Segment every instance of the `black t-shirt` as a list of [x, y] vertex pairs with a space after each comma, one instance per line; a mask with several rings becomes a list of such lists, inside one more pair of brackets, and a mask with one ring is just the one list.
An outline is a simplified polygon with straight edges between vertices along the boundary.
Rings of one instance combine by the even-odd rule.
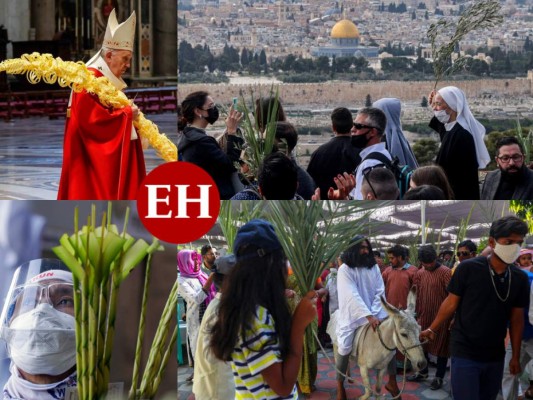
[[336, 188], [334, 177], [345, 172], [352, 174], [361, 161], [359, 154], [361, 150], [353, 146], [351, 136], [336, 136], [313, 152], [308, 166], [307, 171], [320, 189], [321, 199], [327, 199], [327, 194], [330, 187]]
[[[512, 308], [523, 308], [528, 305], [529, 295], [528, 276], [515, 266], [511, 264], [505, 273], [493, 276], [486, 257], [477, 257], [461, 262], [454, 273], [448, 287], [448, 292], [461, 297], [456, 313], [454, 324], [452, 328], [450, 345], [452, 356], [469, 359], [481, 362], [503, 361], [505, 354], [505, 347], [504, 342]], [[497, 289], [500, 298], [507, 299], [503, 303], [496, 294]], [[510, 295], [506, 298], [508, 290]]]

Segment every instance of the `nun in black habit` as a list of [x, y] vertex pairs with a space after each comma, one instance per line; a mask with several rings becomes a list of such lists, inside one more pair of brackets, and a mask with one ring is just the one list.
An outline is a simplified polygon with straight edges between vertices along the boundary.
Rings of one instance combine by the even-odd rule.
[[483, 139], [485, 135], [485, 129], [481, 123], [475, 119], [469, 108], [464, 92], [456, 87], [449, 86], [441, 89], [436, 93], [430, 95], [431, 104], [434, 111], [434, 116], [428, 125], [440, 134], [441, 144], [436, 160], [436, 164], [440, 165], [444, 170], [457, 200], [475, 200], [480, 198], [478, 170], [485, 167], [489, 163], [490, 159], [486, 146]]

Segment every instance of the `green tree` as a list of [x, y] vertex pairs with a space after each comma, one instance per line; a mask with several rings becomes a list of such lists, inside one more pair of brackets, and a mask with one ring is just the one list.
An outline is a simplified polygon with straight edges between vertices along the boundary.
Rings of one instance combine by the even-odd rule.
[[382, 70], [386, 73], [403, 72], [412, 72], [412, 63], [410, 59], [403, 57], [391, 57], [389, 58], [385, 58], [381, 60], [381, 66]]
[[316, 59], [315, 63], [315, 67], [319, 73], [327, 74], [330, 70], [329, 59], [327, 56], [321, 56]]
[[262, 49], [259, 56], [259, 64], [261, 65], [265, 65], [267, 64], [267, 60], [266, 53], [264, 49]]
[[240, 62], [243, 67], [245, 67], [249, 65], [249, 58], [248, 51], [244, 46], [243, 49], [241, 51]]
[[469, 61], [467, 65], [468, 69], [473, 75], [480, 76], [485, 76], [490, 74], [490, 67], [485, 61], [477, 59], [469, 59], [472, 61]]
[[424, 96], [423, 95], [421, 103], [421, 107], [426, 108], [428, 105], [428, 99]]
[[365, 107], [371, 107], [372, 105], [372, 99], [370, 94], [367, 94], [365, 100]]
[[289, 54], [285, 59], [283, 65], [283, 70], [287, 72], [293, 69], [294, 62], [296, 61], [296, 57], [292, 54]]
[[438, 150], [438, 142], [432, 139], [428, 138], [424, 138], [415, 142], [412, 148], [419, 165], [426, 165], [431, 164], [435, 160]]

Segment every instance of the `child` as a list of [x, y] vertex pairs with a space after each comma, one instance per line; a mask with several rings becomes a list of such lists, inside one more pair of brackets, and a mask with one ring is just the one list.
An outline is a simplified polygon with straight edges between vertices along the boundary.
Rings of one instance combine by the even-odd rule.
[[236, 264], [227, 285], [224, 289], [226, 295], [221, 298], [218, 317], [211, 334], [211, 345], [214, 355], [221, 360], [230, 362], [234, 375], [236, 390], [236, 399], [297, 399], [296, 382], [302, 356], [304, 330], [316, 317], [316, 294], [313, 290], [306, 294], [291, 317], [285, 293], [287, 274], [286, 260], [280, 243], [271, 224], [263, 220], [252, 220], [240, 228], [234, 241], [234, 253], [236, 257]]
[[532, 262], [532, 258], [533, 250], [529, 249], [521, 249], [520, 251], [520, 255], [516, 262], [518, 266], [520, 269], [532, 272], [531, 269], [533, 266]]

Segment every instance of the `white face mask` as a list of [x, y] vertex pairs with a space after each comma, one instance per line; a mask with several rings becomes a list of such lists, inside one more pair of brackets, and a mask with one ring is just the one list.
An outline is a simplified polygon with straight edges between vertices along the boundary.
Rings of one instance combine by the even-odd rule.
[[441, 123], [445, 124], [449, 122], [450, 116], [451, 115], [447, 114], [445, 110], [439, 110], [441, 111], [436, 111], [435, 110], [434, 115]]
[[2, 335], [8, 345], [11, 359], [16, 366], [23, 371], [33, 375], [43, 374], [57, 376], [72, 368], [76, 363], [75, 320], [73, 316], [56, 310], [49, 304], [43, 303], [34, 309], [15, 318], [8, 328], [3, 328]]
[[503, 245], [497, 242], [494, 249], [494, 253], [503, 261], [508, 264], [511, 264], [516, 261], [520, 254], [520, 245], [516, 244], [507, 245]]

